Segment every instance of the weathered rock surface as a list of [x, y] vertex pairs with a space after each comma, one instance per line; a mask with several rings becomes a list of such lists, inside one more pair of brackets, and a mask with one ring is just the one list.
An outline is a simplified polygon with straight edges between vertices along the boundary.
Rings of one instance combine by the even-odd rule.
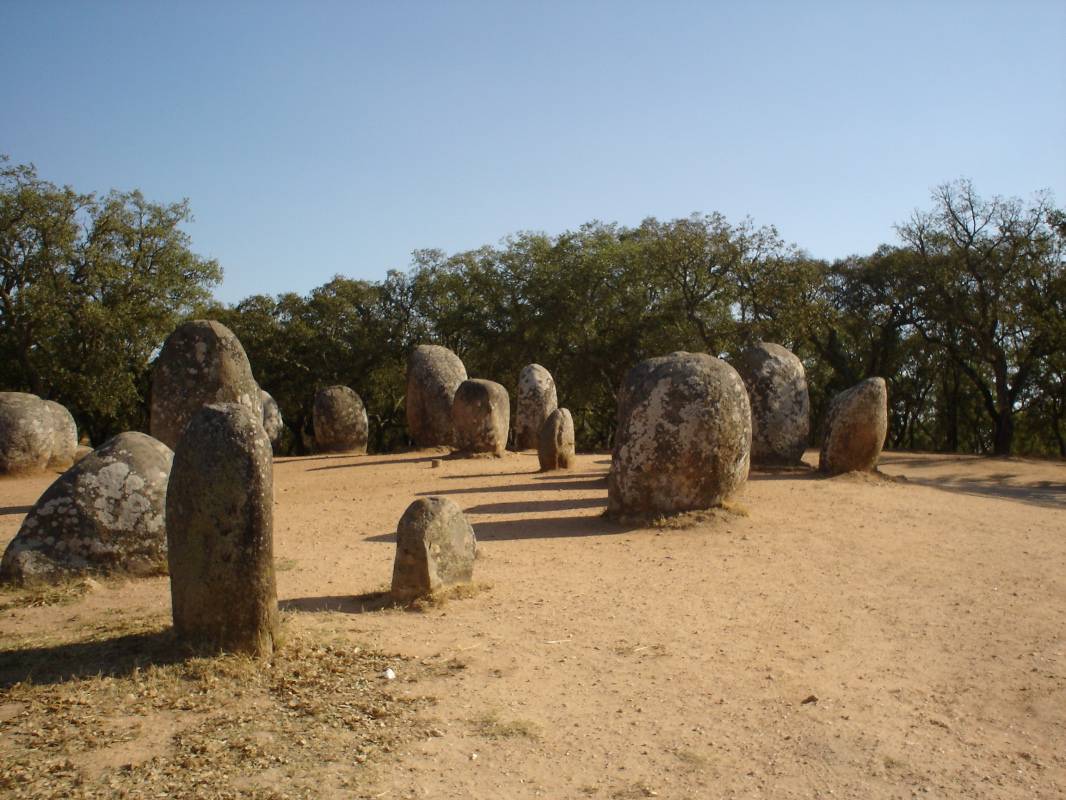
[[263, 413], [263, 426], [274, 449], [279, 445], [284, 426], [283, 419], [279, 406], [271, 394], [264, 390], [260, 390], [260, 396]]
[[573, 468], [575, 457], [575, 432], [571, 412], [565, 408], [557, 408], [548, 417], [541, 426], [538, 439], [538, 458], [541, 471]]
[[140, 432], [126, 432], [113, 437], [64, 473], [38, 499], [5, 552], [0, 567], [0, 579], [20, 583], [54, 582], [81, 575], [100, 574], [152, 575], [165, 573], [167, 567], [165, 505], [173, 452], [158, 440]]
[[530, 364], [523, 368], [519, 377], [517, 395], [515, 429], [515, 445], [517, 450], [523, 450], [538, 447], [540, 432], [544, 422], [558, 406], [556, 385], [549, 371], [539, 364]]
[[803, 364], [791, 351], [777, 344], [761, 342], [741, 353], [736, 366], [748, 390], [752, 419], [751, 461], [753, 465], [784, 466], [800, 464], [808, 442], [810, 431], [810, 408], [808, 388]]
[[887, 387], [883, 378], [874, 376], [836, 395], [831, 402], [825, 423], [825, 436], [820, 453], [819, 468], [823, 473], [833, 475], [851, 471], [867, 471], [875, 469], [887, 434], [888, 423], [887, 406]]
[[313, 405], [313, 422], [316, 447], [320, 452], [343, 452], [366, 453], [368, 436], [368, 417], [363, 403], [357, 392], [346, 386], [331, 386], [318, 390]]
[[52, 418], [53, 429], [51, 457], [48, 464], [48, 468], [65, 470], [75, 462], [75, 453], [78, 447], [77, 426], [73, 417], [66, 407], [55, 401], [45, 400]]
[[174, 626], [179, 637], [199, 648], [268, 656], [273, 651], [278, 629], [278, 611], [273, 554], [273, 484], [271, 447], [258, 414], [243, 405], [228, 403], [204, 406], [192, 417], [176, 449], [166, 501], [168, 554]]
[[16, 474], [39, 471], [47, 467], [52, 454], [54, 444], [53, 437], [54, 425], [52, 413], [46, 403], [36, 395], [18, 392], [0, 392], [0, 474]]
[[233, 332], [219, 322], [206, 320], [193, 320], [180, 325], [166, 340], [153, 368], [150, 413], [151, 434], [173, 449], [189, 420], [202, 406], [213, 403], [236, 403], [248, 407], [258, 419], [262, 419], [260, 389], [253, 377], [250, 365], [243, 347]]
[[506, 449], [510, 417], [510, 401], [506, 389], [498, 383], [481, 379], [470, 379], [462, 382], [456, 391], [452, 406], [452, 420], [455, 432], [455, 443], [460, 452], [465, 454], [488, 453], [502, 455]]
[[392, 594], [401, 598], [423, 596], [451, 584], [468, 582], [472, 579], [476, 549], [476, 539], [472, 528], [457, 505], [448, 498], [435, 496], [419, 498], [408, 507], [398, 524], [397, 543], [392, 583]]
[[649, 359], [630, 369], [620, 392], [618, 425], [608, 481], [608, 513], [616, 516], [679, 512], [709, 508], [719, 504], [743, 485], [748, 475], [751, 438], [751, 416], [747, 393], [740, 375], [725, 362], [706, 354], [677, 352], [667, 356]]
[[433, 345], [419, 345], [412, 353], [408, 361], [405, 407], [409, 434], [414, 442], [420, 447], [446, 446], [454, 443], [455, 437], [451, 414], [453, 398], [459, 385], [467, 379], [467, 372], [461, 360], [449, 348]]

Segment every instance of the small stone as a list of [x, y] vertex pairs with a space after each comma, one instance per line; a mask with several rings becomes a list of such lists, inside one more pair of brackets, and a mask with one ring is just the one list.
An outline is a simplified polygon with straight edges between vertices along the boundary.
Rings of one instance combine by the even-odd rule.
[[549, 415], [540, 429], [538, 443], [538, 458], [541, 471], [573, 468], [575, 460], [575, 434], [571, 412], [565, 408], [558, 408]]
[[368, 431], [368, 417], [363, 403], [357, 392], [346, 386], [331, 386], [319, 390], [315, 397], [313, 408], [313, 422], [316, 446], [321, 452], [348, 452], [358, 454], [365, 454], [367, 449]]
[[800, 704], [813, 704], [818, 702], [818, 697], [812, 694], [802, 700]]
[[390, 681], [394, 680], [396, 677], [395, 671], [390, 668], [388, 668], [383, 672], [383, 676], [385, 680]]
[[461, 360], [449, 349], [435, 345], [418, 345], [408, 359], [405, 404], [406, 417], [409, 434], [418, 447], [448, 446], [454, 444], [454, 429], [451, 415], [453, 398], [459, 385], [467, 379], [467, 372]]
[[197, 648], [238, 652], [264, 657], [273, 652], [278, 630], [278, 613], [273, 554], [273, 490], [271, 445], [261, 423], [261, 415], [241, 405], [226, 403], [205, 406], [191, 419], [176, 449], [166, 500], [168, 555], [174, 624], [177, 635]]
[[437, 469], [441, 467], [443, 463], [442, 459], [433, 459], [431, 462], [431, 468]]
[[401, 598], [424, 596], [447, 585], [468, 582], [472, 579], [476, 549], [476, 540], [473, 530], [456, 504], [446, 497], [424, 497], [416, 500], [407, 508], [398, 524], [396, 550], [392, 582], [392, 595]]
[[506, 389], [498, 383], [481, 379], [464, 380], [456, 391], [452, 407], [452, 420], [455, 433], [455, 444], [461, 454], [490, 453], [501, 457], [505, 453], [509, 428], [510, 402]]

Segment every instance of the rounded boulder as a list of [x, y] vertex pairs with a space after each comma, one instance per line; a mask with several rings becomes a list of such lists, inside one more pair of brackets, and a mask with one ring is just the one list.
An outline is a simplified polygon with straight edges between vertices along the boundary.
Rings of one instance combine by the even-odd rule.
[[66, 470], [76, 461], [75, 457], [78, 446], [77, 427], [75, 420], [67, 408], [59, 403], [51, 400], [44, 400], [52, 417], [53, 430], [52, 443], [52, 450], [49, 462], [49, 468]]
[[452, 406], [452, 421], [455, 432], [455, 444], [460, 452], [466, 454], [488, 453], [502, 456], [506, 449], [510, 418], [510, 400], [506, 389], [498, 383], [481, 379], [470, 379], [462, 382], [456, 391]]
[[401, 598], [424, 596], [447, 585], [468, 582], [472, 579], [476, 549], [476, 538], [472, 528], [457, 505], [446, 497], [432, 496], [417, 499], [407, 508], [398, 524], [396, 550], [391, 591], [394, 596]]
[[48, 465], [52, 455], [54, 444], [54, 427], [53, 416], [46, 402], [34, 394], [18, 392], [0, 392], [0, 474], [19, 474], [44, 470]]
[[167, 338], [153, 368], [150, 413], [150, 434], [171, 447], [175, 447], [187, 423], [203, 406], [214, 403], [236, 403], [250, 409], [258, 420], [262, 418], [261, 391], [253, 376], [245, 350], [234, 333], [221, 323], [207, 320], [194, 320], [182, 324]]
[[365, 454], [367, 449], [368, 433], [368, 417], [363, 403], [357, 392], [346, 386], [331, 386], [319, 390], [316, 394], [313, 406], [313, 423], [316, 446], [320, 452], [349, 452]]
[[126, 432], [113, 437], [65, 472], [42, 495], [31, 509], [0, 563], [0, 579], [17, 583], [54, 582], [83, 575], [100, 574], [152, 575], [164, 573], [167, 566], [165, 504], [173, 453], [160, 441], [140, 432]]
[[541, 471], [573, 468], [575, 459], [575, 433], [571, 412], [565, 408], [556, 408], [541, 425], [538, 438], [538, 458]]
[[523, 368], [519, 377], [517, 392], [515, 430], [515, 445], [518, 451], [537, 447], [541, 428], [546, 420], [558, 406], [556, 383], [548, 370], [539, 364], [530, 364]]
[[405, 404], [409, 435], [418, 447], [448, 446], [455, 442], [455, 434], [451, 416], [453, 399], [460, 384], [467, 379], [467, 373], [464, 365], [457, 355], [447, 348], [435, 345], [418, 345], [408, 359]]
[[284, 427], [283, 418], [279, 406], [271, 394], [261, 389], [260, 396], [263, 413], [263, 426], [274, 449], [279, 445]]
[[716, 507], [745, 483], [749, 469], [751, 437], [751, 416], [747, 391], [738, 373], [725, 362], [706, 354], [679, 352], [647, 360], [632, 368], [623, 382], [619, 400], [619, 417], [608, 482], [608, 513], [614, 516], [672, 513]]
[[800, 359], [787, 349], [777, 344], [760, 342], [742, 352], [735, 365], [747, 388], [751, 407], [752, 425], [751, 461], [753, 465], [772, 466], [787, 466], [800, 464], [810, 435], [810, 402], [804, 367]]
[[834, 475], [852, 471], [870, 471], [876, 468], [888, 430], [887, 387], [883, 378], [875, 377], [867, 379], [835, 396], [831, 402], [825, 423], [825, 435], [820, 453], [819, 470], [824, 473]]

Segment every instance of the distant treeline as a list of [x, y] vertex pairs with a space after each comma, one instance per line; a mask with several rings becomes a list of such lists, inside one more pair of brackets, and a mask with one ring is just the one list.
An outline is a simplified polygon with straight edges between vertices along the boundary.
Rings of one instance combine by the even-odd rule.
[[409, 272], [391, 272], [379, 283], [338, 277], [307, 294], [255, 295], [229, 307], [208, 300], [219, 266], [193, 255], [179, 226], [189, 218], [187, 205], [151, 205], [135, 192], [98, 199], [40, 181], [31, 168], [4, 166], [0, 198], [0, 351], [3, 389], [27, 389], [67, 404], [96, 441], [125, 428], [144, 428], [150, 358], [179, 319], [196, 315], [222, 321], [241, 338], [259, 383], [274, 395], [289, 427], [285, 450], [303, 451], [315, 389], [330, 384], [350, 385], [365, 401], [371, 422], [371, 449], [380, 452], [407, 446], [403, 409], [406, 355], [417, 343], [443, 343], [462, 358], [470, 375], [500, 381], [513, 394], [521, 367], [535, 361], [553, 372], [562, 404], [573, 411], [579, 449], [609, 448], [615, 420], [617, 390], [627, 369], [641, 359], [677, 350], [708, 352], [729, 359], [755, 339], [781, 343], [804, 360], [810, 385], [814, 444], [830, 397], [864, 378], [880, 374], [889, 382], [890, 448], [1066, 455], [1066, 215], [1041, 194], [1030, 201], [980, 197], [966, 180], [936, 188], [931, 208], [895, 228], [899, 244], [829, 263], [784, 242], [774, 228], [730, 222], [717, 213], [661, 222], [651, 217], [635, 228], [595, 221], [561, 234], [519, 233], [496, 245], [454, 254], [417, 250]]

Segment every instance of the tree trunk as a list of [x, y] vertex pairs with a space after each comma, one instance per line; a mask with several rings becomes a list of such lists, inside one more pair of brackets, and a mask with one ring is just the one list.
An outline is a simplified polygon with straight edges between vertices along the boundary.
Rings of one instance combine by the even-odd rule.
[[1000, 408], [995, 424], [994, 445], [994, 455], [1001, 456], [1007, 456], [1011, 454], [1014, 432], [1014, 426], [1013, 413], [1010, 407]]

